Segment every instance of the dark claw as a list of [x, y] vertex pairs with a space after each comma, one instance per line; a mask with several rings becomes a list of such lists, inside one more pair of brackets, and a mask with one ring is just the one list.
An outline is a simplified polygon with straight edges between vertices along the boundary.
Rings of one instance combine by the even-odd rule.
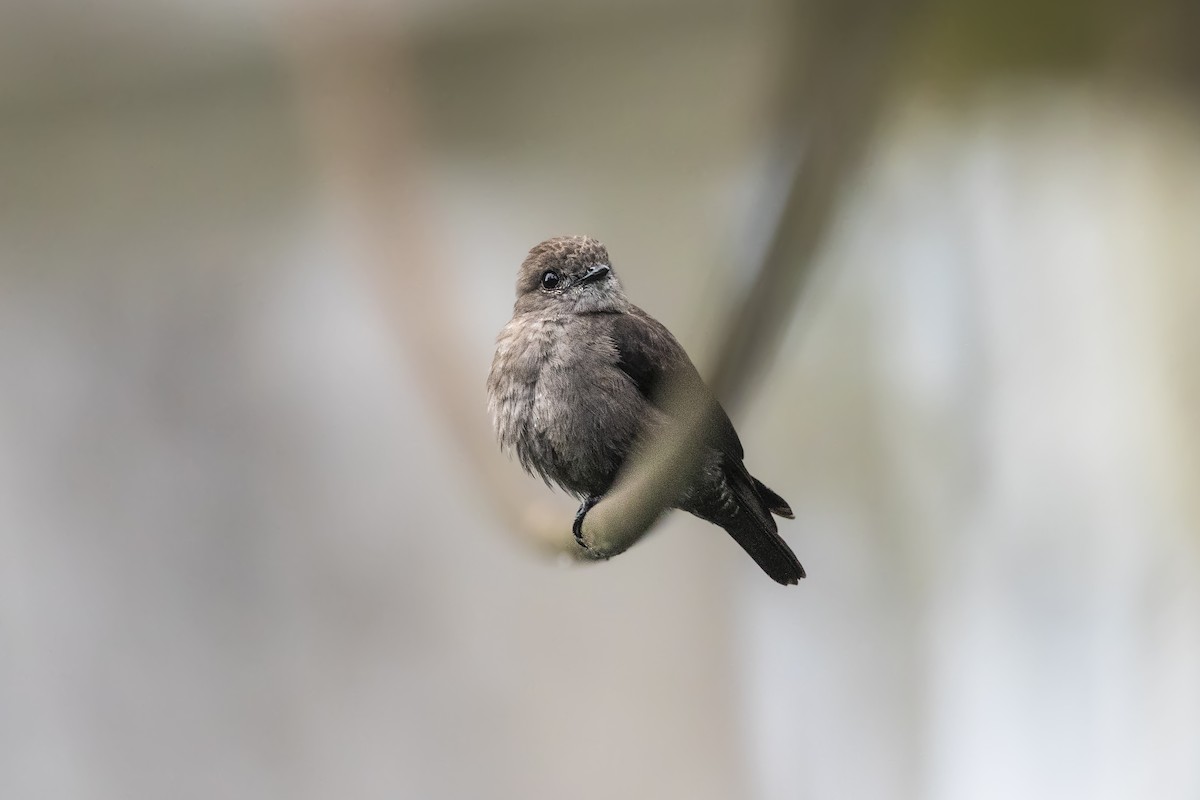
[[601, 500], [601, 496], [588, 496], [581, 504], [575, 516], [572, 528], [574, 537], [579, 546], [585, 550], [589, 549], [583, 538], [582, 525], [587, 512]]

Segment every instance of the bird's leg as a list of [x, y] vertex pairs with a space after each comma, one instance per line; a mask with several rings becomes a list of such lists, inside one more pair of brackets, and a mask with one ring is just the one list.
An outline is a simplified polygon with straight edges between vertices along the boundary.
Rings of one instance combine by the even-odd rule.
[[585, 550], [589, 549], [583, 538], [582, 525], [587, 512], [601, 500], [601, 496], [597, 495], [592, 495], [585, 498], [581, 504], [575, 516], [572, 528], [574, 537], [579, 546]]

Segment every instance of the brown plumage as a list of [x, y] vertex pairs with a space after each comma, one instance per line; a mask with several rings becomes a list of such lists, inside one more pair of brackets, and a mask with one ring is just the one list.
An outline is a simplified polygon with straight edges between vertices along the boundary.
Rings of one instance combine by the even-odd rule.
[[576, 522], [576, 535], [585, 513], [610, 487], [638, 438], [652, 433], [667, 419], [658, 392], [669, 381], [679, 381], [690, 395], [712, 404], [714, 420], [698, 476], [673, 505], [724, 528], [770, 577], [782, 584], [793, 584], [805, 576], [804, 569], [780, 536], [772, 514], [791, 519], [793, 514], [785, 500], [751, 475], [743, 463], [744, 449], [729, 419], [698, 374], [684, 350], [666, 328], [627, 300], [603, 245], [587, 236], [553, 238], [533, 247], [519, 270], [513, 318], [501, 332], [487, 385], [490, 409], [502, 448], [515, 453], [524, 468], [583, 500]]

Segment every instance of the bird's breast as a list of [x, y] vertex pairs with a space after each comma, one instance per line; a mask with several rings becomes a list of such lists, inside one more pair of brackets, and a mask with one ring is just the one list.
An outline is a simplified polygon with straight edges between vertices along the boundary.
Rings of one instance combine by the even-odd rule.
[[532, 467], [526, 461], [531, 441], [537, 434], [538, 429], [550, 421], [547, 416], [553, 414], [542, 384], [543, 373], [564, 368], [563, 321], [554, 319], [518, 319], [510, 322], [501, 332], [488, 381], [489, 406], [495, 428], [502, 447], [517, 452], [526, 468]]
[[489, 380], [489, 405], [501, 447], [517, 455], [524, 468], [579, 494], [597, 493], [609, 483], [623, 460], [643, 420], [642, 399], [629, 379], [616, 368], [617, 354], [613, 342], [578, 319], [513, 320], [501, 333]]

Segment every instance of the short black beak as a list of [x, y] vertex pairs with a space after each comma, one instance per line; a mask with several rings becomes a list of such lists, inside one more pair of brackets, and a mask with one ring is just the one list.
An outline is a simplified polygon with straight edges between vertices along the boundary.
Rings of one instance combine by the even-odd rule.
[[610, 267], [606, 265], [598, 265], [593, 267], [578, 279], [576, 283], [580, 285], [591, 283], [605, 278], [610, 273]]

